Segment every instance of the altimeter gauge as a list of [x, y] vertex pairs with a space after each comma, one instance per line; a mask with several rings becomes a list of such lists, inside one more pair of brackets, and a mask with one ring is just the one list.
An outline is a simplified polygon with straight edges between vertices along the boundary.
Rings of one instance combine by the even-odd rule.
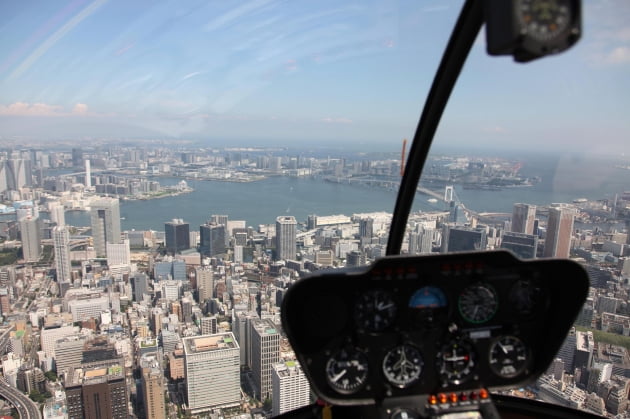
[[380, 332], [392, 325], [396, 317], [397, 307], [390, 292], [383, 290], [376, 289], [370, 290], [359, 296], [355, 305], [355, 320], [359, 328], [371, 332]]
[[495, 291], [490, 285], [481, 283], [472, 285], [464, 289], [460, 295], [458, 301], [458, 307], [461, 315], [467, 322], [477, 324], [486, 322], [494, 316], [498, 307], [498, 298]]
[[523, 342], [518, 338], [514, 336], [502, 336], [493, 342], [490, 348], [489, 359], [490, 369], [497, 375], [504, 378], [512, 378], [517, 376], [525, 370], [529, 361], [527, 348]]
[[360, 390], [366, 383], [368, 375], [368, 361], [366, 355], [361, 351], [355, 348], [345, 348], [339, 350], [330, 357], [326, 365], [326, 379], [330, 387], [340, 394], [352, 394]]
[[412, 346], [406, 344], [394, 348], [387, 353], [383, 360], [383, 372], [387, 380], [394, 385], [398, 387], [403, 388], [410, 386], [418, 380], [421, 374], [423, 365], [423, 360], [419, 350]]

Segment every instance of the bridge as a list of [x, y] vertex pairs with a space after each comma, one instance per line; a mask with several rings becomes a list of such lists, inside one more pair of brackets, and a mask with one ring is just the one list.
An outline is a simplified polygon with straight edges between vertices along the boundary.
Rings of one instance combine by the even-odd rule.
[[14, 388], [5, 382], [0, 380], [0, 397], [7, 401], [17, 409], [20, 418], [29, 419], [43, 419], [38, 406], [20, 391]]

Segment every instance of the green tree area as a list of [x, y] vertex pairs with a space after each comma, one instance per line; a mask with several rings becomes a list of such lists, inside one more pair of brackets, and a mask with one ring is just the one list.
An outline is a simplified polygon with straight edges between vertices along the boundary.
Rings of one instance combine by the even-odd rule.
[[58, 380], [57, 374], [53, 371], [51, 370], [44, 373], [45, 377], [50, 381], [55, 382]]
[[596, 342], [600, 342], [614, 345], [623, 347], [630, 352], [630, 337], [624, 336], [617, 334], [598, 330], [581, 326], [575, 326], [576, 330], [583, 331], [581, 332], [589, 331], [593, 332], [594, 339]]
[[16, 263], [19, 257], [19, 249], [15, 248], [16, 249], [4, 249], [0, 250], [0, 266], [6, 265], [10, 265]]
[[32, 390], [29, 394], [29, 398], [35, 402], [39, 402], [40, 403], [44, 402], [48, 398], [52, 397], [50, 393], [48, 392], [41, 393], [37, 390]]

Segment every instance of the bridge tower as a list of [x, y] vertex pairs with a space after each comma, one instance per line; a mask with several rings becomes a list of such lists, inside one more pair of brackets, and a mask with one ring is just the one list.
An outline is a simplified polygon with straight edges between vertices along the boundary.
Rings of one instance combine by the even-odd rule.
[[454, 189], [453, 185], [447, 185], [445, 188], [444, 197], [444, 201], [447, 203], [449, 203], [453, 201], [454, 199]]

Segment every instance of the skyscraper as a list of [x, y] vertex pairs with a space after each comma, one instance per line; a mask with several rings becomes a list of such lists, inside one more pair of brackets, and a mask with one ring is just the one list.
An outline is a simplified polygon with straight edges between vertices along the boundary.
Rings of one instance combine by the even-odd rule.
[[276, 221], [276, 252], [278, 260], [292, 260], [296, 258], [296, 232], [297, 220], [292, 216], [279, 216]]
[[145, 410], [145, 415], [147, 419], [164, 419], [166, 416], [165, 402], [164, 395], [163, 374], [161, 369], [153, 366], [142, 368], [142, 379], [143, 395]]
[[71, 271], [70, 250], [69, 243], [70, 235], [68, 229], [64, 226], [55, 226], [52, 231], [53, 246], [54, 250], [57, 282], [60, 283], [68, 283], [71, 279]]
[[547, 225], [547, 229], [543, 257], [569, 258], [575, 211], [573, 208], [558, 206], [553, 206], [549, 208], [549, 213]]
[[252, 370], [254, 377], [254, 381], [257, 387], [257, 395], [261, 401], [272, 397], [272, 365], [278, 362], [280, 357], [280, 335], [276, 329], [275, 323], [268, 319], [253, 319], [250, 323]]
[[27, 216], [19, 222], [23, 254], [24, 260], [27, 262], [37, 262], [41, 256], [41, 237], [38, 217]]
[[190, 248], [190, 243], [189, 224], [184, 222], [182, 219], [174, 219], [170, 222], [165, 223], [165, 244], [167, 252], [172, 253], [176, 253]]
[[487, 240], [486, 231], [482, 229], [475, 229], [464, 227], [458, 227], [448, 226], [444, 226], [441, 253], [454, 252], [480, 250], [486, 250]]
[[273, 382], [272, 412], [273, 416], [277, 416], [283, 413], [308, 405], [310, 402], [310, 386], [305, 375], [297, 361], [278, 362], [272, 366], [272, 384]]
[[240, 349], [232, 333], [225, 333], [185, 338], [183, 340], [185, 359], [186, 393], [188, 406], [190, 413], [194, 414], [219, 407], [238, 406], [240, 402]]
[[510, 250], [517, 256], [524, 259], [532, 259], [536, 257], [537, 250], [538, 236], [513, 232], [505, 232], [503, 235], [500, 248]]
[[202, 254], [213, 257], [226, 253], [226, 248], [225, 243], [226, 239], [226, 226], [222, 224], [218, 224], [214, 222], [211, 222], [200, 226], [200, 250]]
[[85, 159], [85, 185], [86, 189], [90, 189], [92, 187], [91, 180], [91, 164], [89, 159]]
[[107, 252], [106, 243], [121, 244], [121, 235], [120, 218], [119, 201], [115, 198], [101, 198], [91, 204], [91, 224], [95, 250], [98, 257], [107, 257]]
[[532, 235], [534, 231], [534, 225], [536, 214], [536, 206], [522, 203], [515, 203], [513, 207], [512, 222], [512, 232], [527, 234]]
[[48, 204], [48, 206], [50, 213], [50, 219], [57, 224], [57, 226], [65, 226], [65, 209], [62, 203], [53, 201]]
[[196, 277], [196, 283], [198, 294], [198, 299], [200, 303], [209, 299], [213, 297], [214, 286], [213, 281], [213, 273], [211, 269], [207, 267], [198, 267], [195, 269]]

